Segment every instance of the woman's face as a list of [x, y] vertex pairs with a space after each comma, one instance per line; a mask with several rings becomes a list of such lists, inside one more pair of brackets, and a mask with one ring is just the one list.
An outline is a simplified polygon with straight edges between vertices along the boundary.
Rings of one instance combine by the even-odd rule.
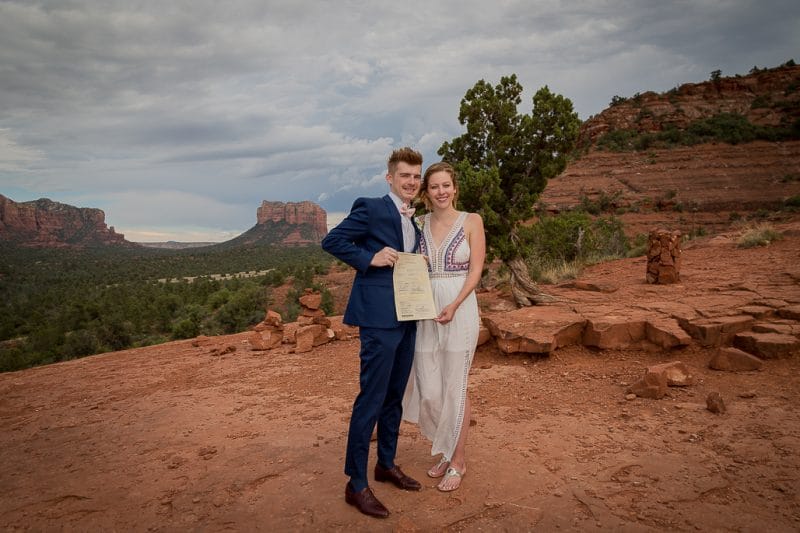
[[456, 191], [451, 175], [446, 170], [433, 173], [429, 178], [426, 191], [429, 199], [432, 205], [433, 209], [446, 209], [452, 206], [454, 202], [454, 198]]

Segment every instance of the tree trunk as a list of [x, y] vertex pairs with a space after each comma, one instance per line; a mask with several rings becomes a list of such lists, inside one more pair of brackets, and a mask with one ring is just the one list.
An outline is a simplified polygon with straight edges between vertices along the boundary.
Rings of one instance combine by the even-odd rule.
[[511, 273], [511, 277], [510, 281], [512, 294], [517, 305], [522, 306], [529, 306], [557, 301], [555, 298], [542, 292], [530, 277], [526, 264], [522, 258], [516, 257], [506, 263], [509, 268]]

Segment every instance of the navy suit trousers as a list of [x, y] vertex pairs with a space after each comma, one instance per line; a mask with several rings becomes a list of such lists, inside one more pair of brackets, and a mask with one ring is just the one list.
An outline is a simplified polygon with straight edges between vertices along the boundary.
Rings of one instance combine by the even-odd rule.
[[385, 468], [393, 468], [402, 413], [402, 401], [413, 361], [416, 332], [416, 321], [402, 322], [395, 328], [360, 328], [360, 364], [360, 391], [354, 402], [348, 437], [344, 474], [350, 476], [353, 489], [358, 492], [367, 486], [367, 467], [370, 442], [373, 430], [377, 422], [378, 463]]

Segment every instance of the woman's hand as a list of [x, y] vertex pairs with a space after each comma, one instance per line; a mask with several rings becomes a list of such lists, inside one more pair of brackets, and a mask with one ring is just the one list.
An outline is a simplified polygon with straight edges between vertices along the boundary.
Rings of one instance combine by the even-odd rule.
[[443, 308], [439, 315], [433, 320], [441, 324], [446, 324], [451, 322], [458, 307], [458, 304], [452, 303]]

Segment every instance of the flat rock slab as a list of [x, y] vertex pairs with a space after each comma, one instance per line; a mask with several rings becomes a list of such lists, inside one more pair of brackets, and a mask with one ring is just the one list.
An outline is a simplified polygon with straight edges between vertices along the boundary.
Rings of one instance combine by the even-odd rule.
[[784, 307], [778, 310], [778, 315], [784, 318], [795, 320], [800, 320], [800, 305], [793, 305]]
[[733, 311], [738, 308], [749, 304], [757, 293], [744, 290], [734, 290], [732, 289], [725, 292], [715, 293], [708, 292], [697, 295], [690, 295], [681, 299], [682, 303], [686, 304], [695, 309], [698, 314], [707, 317], [727, 316], [739, 312]]
[[749, 315], [736, 315], [732, 316], [722, 316], [710, 318], [700, 318], [691, 320], [679, 319], [680, 326], [701, 344], [705, 346], [719, 346], [728, 342], [738, 333], [745, 331], [751, 328], [756, 319]]
[[796, 336], [778, 333], [768, 333], [746, 332], [736, 334], [733, 340], [734, 346], [744, 351], [765, 359], [772, 359], [792, 356], [800, 351], [800, 342]]
[[716, 370], [725, 371], [747, 371], [758, 370], [763, 366], [763, 361], [751, 354], [732, 347], [721, 348], [709, 362], [709, 367]]
[[612, 293], [619, 290], [619, 286], [612, 283], [604, 282], [590, 282], [575, 280], [558, 285], [562, 288], [568, 288], [587, 291], [606, 293]]
[[583, 334], [583, 345], [604, 349], [619, 349], [640, 342], [646, 338], [647, 321], [642, 317], [637, 318], [632, 316], [612, 315], [590, 317]]
[[655, 318], [646, 320], [645, 333], [647, 340], [658, 346], [667, 349], [689, 345], [691, 341], [691, 337], [679, 324], [677, 320], [670, 318]]
[[495, 339], [499, 349], [505, 353], [524, 353], [547, 354], [562, 346], [580, 343], [586, 320], [583, 316], [568, 309], [556, 306], [536, 306], [523, 308], [501, 314], [484, 316], [483, 321]]
[[772, 322], [758, 322], [753, 325], [752, 330], [759, 333], [778, 333], [797, 336], [800, 336], [800, 325], [796, 322], [779, 320]]
[[775, 311], [772, 307], [759, 305], [747, 305], [747, 306], [738, 307], [737, 311], [744, 314], [750, 315], [756, 318], [763, 319], [774, 315]]

